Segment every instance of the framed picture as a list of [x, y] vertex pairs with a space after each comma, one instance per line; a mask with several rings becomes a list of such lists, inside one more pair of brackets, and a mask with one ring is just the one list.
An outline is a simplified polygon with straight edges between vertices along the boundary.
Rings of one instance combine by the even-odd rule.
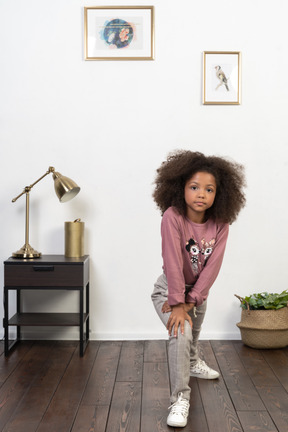
[[154, 6], [103, 6], [97, 7], [84, 7], [84, 40], [85, 60], [154, 60]]
[[207, 51], [203, 53], [203, 104], [223, 104], [238, 105], [240, 104], [241, 80], [241, 52], [219, 52]]

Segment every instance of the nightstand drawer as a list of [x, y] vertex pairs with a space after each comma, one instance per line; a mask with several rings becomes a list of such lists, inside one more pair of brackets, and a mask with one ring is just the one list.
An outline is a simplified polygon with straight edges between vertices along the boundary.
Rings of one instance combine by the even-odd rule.
[[20, 265], [6, 265], [4, 269], [5, 275], [5, 286], [13, 286], [50, 287], [54, 286], [57, 287], [72, 287], [83, 286], [83, 267], [76, 264], [74, 265], [44, 264], [34, 262], [30, 264]]

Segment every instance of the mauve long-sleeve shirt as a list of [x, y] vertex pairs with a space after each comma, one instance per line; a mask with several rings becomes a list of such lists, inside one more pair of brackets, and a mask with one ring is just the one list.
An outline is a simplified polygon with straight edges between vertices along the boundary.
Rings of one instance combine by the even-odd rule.
[[[229, 229], [229, 225], [225, 223], [217, 223], [209, 219], [204, 224], [197, 224], [179, 214], [175, 208], [169, 207], [163, 215], [161, 226], [163, 266], [163, 270], [167, 278], [168, 286], [168, 301], [169, 305], [174, 305], [187, 302], [199, 306], [208, 298], [209, 291], [215, 280], [221, 267], [225, 250]], [[192, 285], [193, 287], [185, 298], [185, 285]]]

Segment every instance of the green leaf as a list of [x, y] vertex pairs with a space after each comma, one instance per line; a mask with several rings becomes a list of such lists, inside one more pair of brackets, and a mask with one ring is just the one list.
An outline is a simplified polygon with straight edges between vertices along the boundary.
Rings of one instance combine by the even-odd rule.
[[283, 292], [279, 293], [271, 293], [265, 292], [259, 293], [255, 293], [245, 297], [241, 302], [241, 306], [243, 309], [247, 309], [249, 304], [249, 308], [253, 310], [257, 309], [258, 310], [273, 309], [277, 310], [287, 306], [288, 300], [288, 291], [284, 290]]

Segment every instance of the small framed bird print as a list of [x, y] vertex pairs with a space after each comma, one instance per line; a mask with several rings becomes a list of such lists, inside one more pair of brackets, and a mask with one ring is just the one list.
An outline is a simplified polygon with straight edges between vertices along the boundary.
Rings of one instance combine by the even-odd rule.
[[241, 53], [239, 52], [222, 51], [218, 52], [214, 51], [205, 51], [203, 54], [203, 104], [208, 105], [216, 104], [239, 105], [241, 97]]

